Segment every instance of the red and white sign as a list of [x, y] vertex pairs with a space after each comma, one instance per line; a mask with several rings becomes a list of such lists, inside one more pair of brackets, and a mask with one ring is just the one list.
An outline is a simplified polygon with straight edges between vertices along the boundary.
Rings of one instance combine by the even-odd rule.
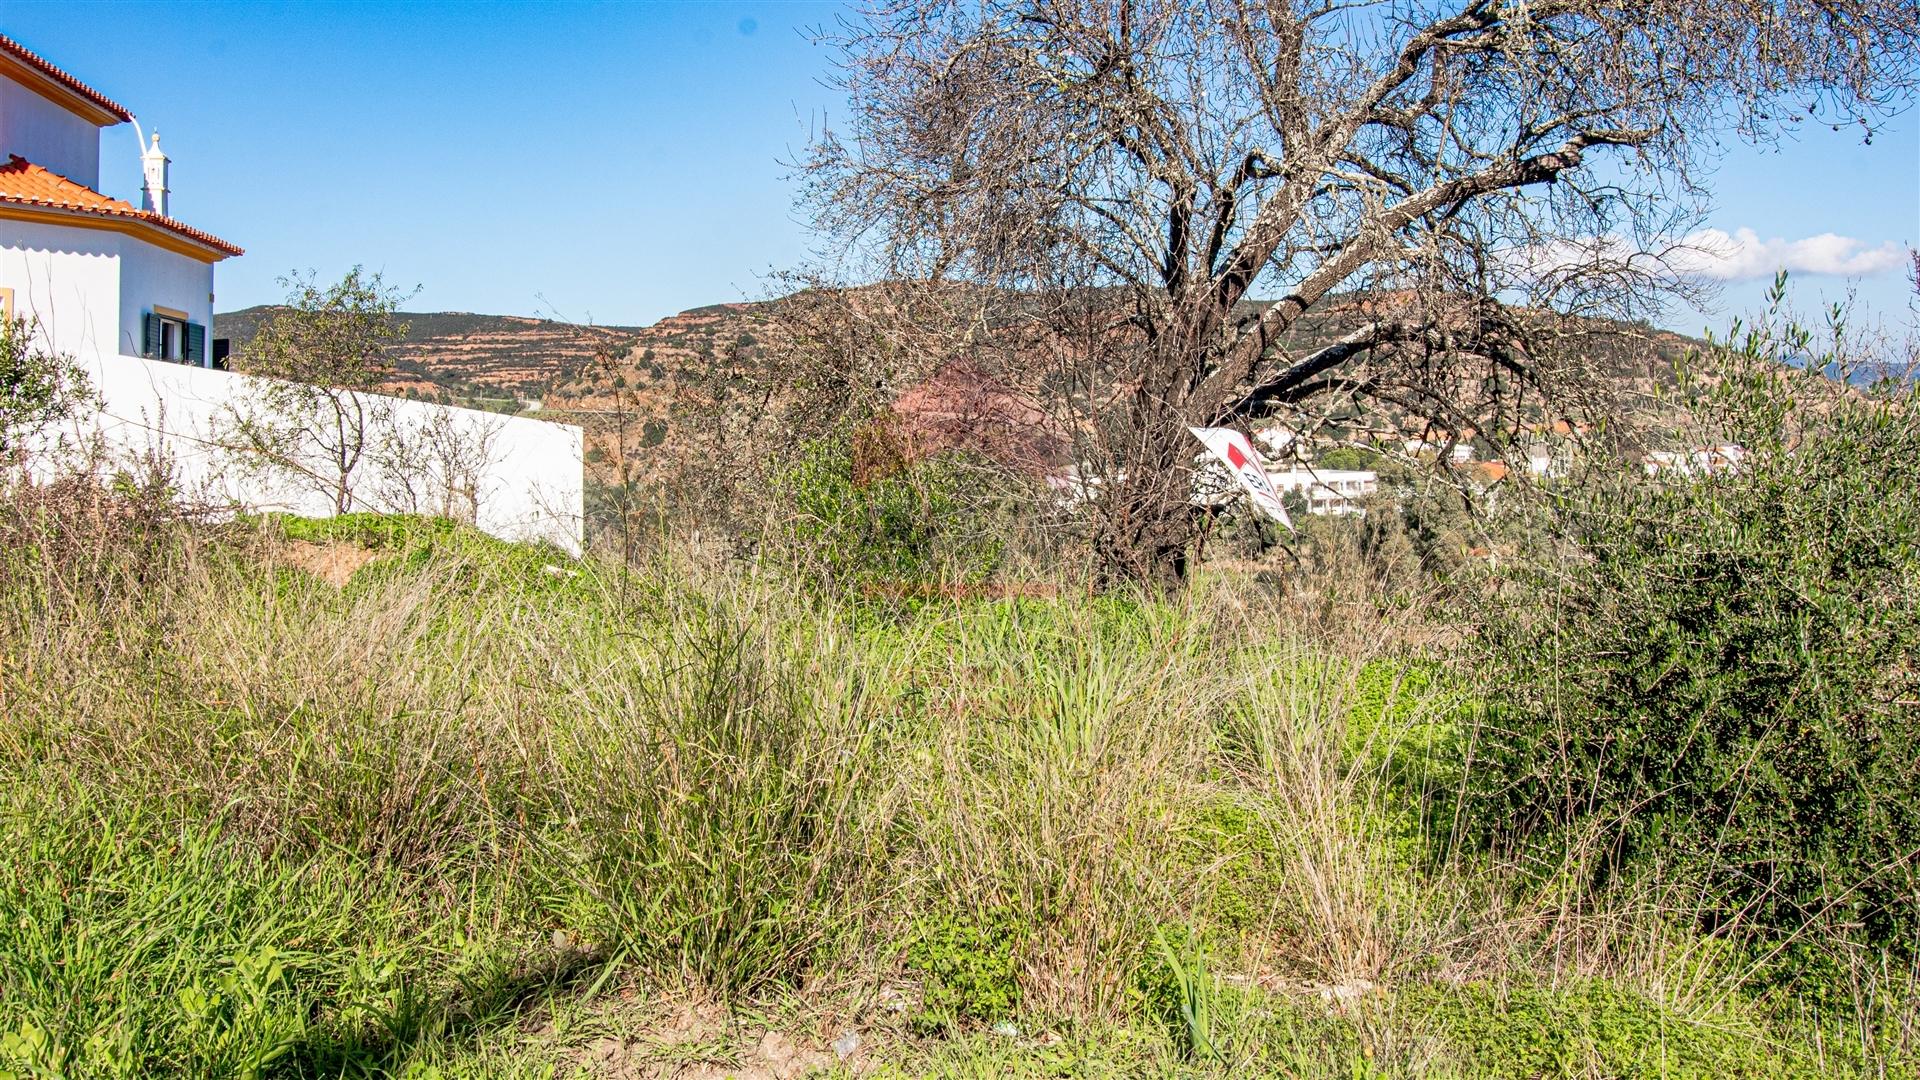
[[1191, 432], [1218, 458], [1227, 465], [1256, 508], [1292, 531], [1293, 525], [1277, 491], [1269, 479], [1263, 462], [1247, 437], [1239, 431], [1226, 428], [1189, 428]]

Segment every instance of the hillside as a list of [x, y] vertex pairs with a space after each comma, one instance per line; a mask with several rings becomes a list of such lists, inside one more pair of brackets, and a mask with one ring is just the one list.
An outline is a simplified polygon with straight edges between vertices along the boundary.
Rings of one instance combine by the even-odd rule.
[[[641, 453], [675, 440], [691, 400], [704, 398], [718, 373], [730, 373], [769, 390], [758, 406], [770, 411], [784, 404], [788, 388], [764, 366], [770, 357], [792, 346], [793, 321], [781, 307], [787, 299], [710, 305], [685, 311], [644, 327], [594, 327], [523, 317], [454, 312], [403, 312], [409, 330], [390, 389], [395, 393], [502, 411], [537, 411], [540, 416], [586, 427], [589, 467], [602, 467], [626, 445], [633, 475], [651, 476], [654, 453]], [[1610, 350], [1603, 363], [1623, 400], [1644, 402], [1671, 374], [1671, 361], [1692, 342], [1678, 335], [1597, 320], [1593, 348]], [[1363, 299], [1308, 315], [1286, 343], [1301, 351], [1338, 336]], [[945, 370], [932, 391], [913, 385], [900, 390], [900, 405], [911, 410], [917, 402], [1006, 394], [998, 384], [969, 389], [955, 386], [956, 371]], [[216, 316], [216, 333], [231, 338], [238, 353], [270, 307], [256, 307]], [[1032, 458], [1030, 435], [1012, 437], [1024, 458]], [[1387, 416], [1388, 426], [1410, 426], [1410, 418]], [[951, 426], [951, 417], [940, 416], [933, 426]]]
[[[631, 327], [595, 327], [527, 317], [455, 312], [401, 312], [398, 316], [409, 328], [398, 358], [399, 375], [388, 386], [395, 393], [473, 406], [517, 409], [523, 402], [541, 399], [555, 378], [589, 362], [599, 348], [620, 353], [640, 329]], [[215, 335], [229, 339], [236, 354], [242, 352], [262, 320], [277, 308], [264, 305], [215, 315]]]

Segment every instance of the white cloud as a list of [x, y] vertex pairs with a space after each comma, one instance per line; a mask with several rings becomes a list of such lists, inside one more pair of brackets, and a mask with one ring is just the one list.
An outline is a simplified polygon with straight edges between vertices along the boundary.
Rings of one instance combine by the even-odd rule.
[[1730, 234], [1720, 229], [1708, 228], [1689, 234], [1669, 257], [1670, 264], [1683, 275], [1728, 282], [1769, 278], [1781, 269], [1797, 274], [1861, 277], [1879, 274], [1901, 267], [1907, 258], [1904, 249], [1890, 241], [1871, 247], [1863, 240], [1827, 233], [1795, 240], [1776, 238], [1762, 240], [1752, 228], [1740, 228]]

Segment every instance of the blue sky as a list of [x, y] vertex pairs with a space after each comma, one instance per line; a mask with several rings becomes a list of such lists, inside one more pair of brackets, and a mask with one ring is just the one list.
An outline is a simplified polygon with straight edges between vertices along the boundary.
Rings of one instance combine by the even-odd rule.
[[[358, 262], [421, 290], [409, 307], [560, 316], [604, 323], [643, 323], [697, 305], [765, 296], [767, 272], [802, 261], [810, 244], [785, 167], [837, 100], [821, 83], [831, 57], [805, 35], [841, 10], [830, 3], [428, 5], [147, 3], [0, 0], [0, 29], [129, 107], [173, 157], [174, 215], [249, 249], [217, 272], [221, 311], [280, 298], [279, 276], [303, 268], [331, 278]], [[1713, 228], [1753, 241], [1715, 268], [1729, 279], [1717, 313], [1674, 312], [1668, 324], [1692, 332], [1756, 305], [1775, 264], [1802, 265], [1795, 298], [1809, 308], [1855, 289], [1863, 305], [1896, 323], [1910, 323], [1909, 286], [1899, 268], [1854, 277], [1810, 272], [1889, 264], [1884, 246], [1920, 245], [1920, 123], [1908, 112], [1864, 146], [1859, 132], [1811, 131], [1777, 151], [1734, 148], [1716, 171]], [[105, 133], [102, 184], [111, 194], [137, 198], [138, 168], [131, 126]]]

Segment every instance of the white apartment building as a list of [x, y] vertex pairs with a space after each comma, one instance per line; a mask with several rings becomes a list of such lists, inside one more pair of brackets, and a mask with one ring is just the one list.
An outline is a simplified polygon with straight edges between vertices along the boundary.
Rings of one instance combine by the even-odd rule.
[[1299, 494], [1306, 501], [1308, 513], [1325, 515], [1364, 514], [1362, 502], [1378, 491], [1378, 476], [1373, 470], [1316, 469], [1303, 465], [1295, 465], [1283, 471], [1269, 469], [1267, 475], [1274, 487], [1284, 495], [1290, 492]]

